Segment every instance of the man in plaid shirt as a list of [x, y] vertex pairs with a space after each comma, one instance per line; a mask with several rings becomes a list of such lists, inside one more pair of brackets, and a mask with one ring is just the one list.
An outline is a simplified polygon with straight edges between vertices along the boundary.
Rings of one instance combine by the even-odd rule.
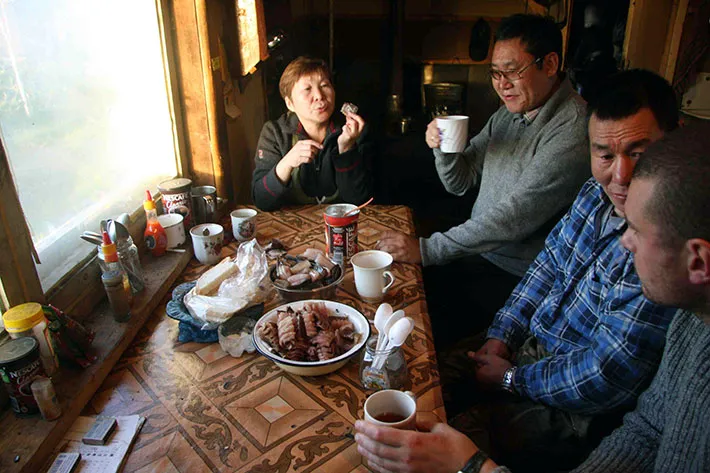
[[[421, 426], [425, 432], [399, 434], [359, 422], [357, 442], [371, 465], [381, 465], [388, 471], [472, 471], [471, 463], [480, 468], [482, 456], [470, 457], [479, 449], [515, 471], [552, 471], [576, 467], [621, 418], [622, 412], [632, 409], [637, 397], [647, 388], [660, 362], [667, 329], [677, 309], [658, 306], [644, 297], [631, 254], [620, 243], [625, 227], [624, 206], [633, 168], [646, 146], [677, 126], [678, 116], [673, 90], [664, 79], [648, 71], [630, 70], [612, 76], [588, 105], [592, 178], [583, 187], [570, 210], [550, 233], [543, 248], [486, 333], [439, 357], [447, 414], [451, 425]], [[410, 446], [427, 445], [423, 449]]]
[[[493, 417], [498, 426], [512, 421], [517, 427], [517, 434], [497, 434], [498, 428], [492, 427], [487, 439], [478, 444], [503, 457], [516, 456], [508, 465], [523, 462], [529, 470], [537, 456], [550, 468], [549, 456], [561, 458], [561, 467], [573, 466], [601, 437], [594, 429], [633, 407], [637, 397], [649, 384], [661, 358], [666, 332], [676, 310], [654, 304], [643, 296], [640, 281], [634, 269], [632, 254], [621, 245], [621, 236], [625, 230], [624, 205], [633, 167], [646, 146], [677, 126], [678, 115], [672, 89], [663, 79], [648, 71], [634, 70], [620, 73], [613, 77], [598, 98], [589, 103], [590, 122], [589, 127], [593, 178], [584, 185], [572, 207], [548, 236], [544, 248], [494, 320], [487, 333], [487, 340], [476, 353], [471, 354], [478, 388], [501, 387], [515, 396], [493, 403], [492, 417], [472, 411], [461, 416], [462, 430], [475, 430], [478, 422], [488, 424]], [[558, 451], [561, 445], [569, 445], [562, 456]]]

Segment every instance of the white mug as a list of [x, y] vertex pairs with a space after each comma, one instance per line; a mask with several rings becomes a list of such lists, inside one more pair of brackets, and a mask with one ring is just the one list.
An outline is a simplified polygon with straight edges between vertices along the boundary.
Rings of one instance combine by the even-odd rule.
[[224, 233], [222, 225], [209, 223], [198, 225], [193, 227], [190, 231], [193, 244], [194, 253], [199, 262], [206, 265], [210, 265], [215, 264], [221, 260], [221, 251], [223, 243]]
[[395, 278], [389, 270], [393, 261], [393, 257], [389, 253], [378, 250], [370, 250], [357, 253], [352, 257], [350, 261], [353, 267], [356, 289], [361, 298], [367, 302], [375, 303], [381, 301], [384, 297], [386, 293], [394, 283]]
[[447, 153], [462, 152], [465, 148], [467, 141], [469, 116], [454, 115], [450, 116], [436, 117], [437, 126], [441, 137], [440, 151]]
[[406, 430], [416, 430], [416, 397], [414, 393], [410, 391], [403, 391], [387, 389], [376, 392], [369, 396], [365, 402], [364, 407], [364, 419], [377, 425], [391, 427]]
[[184, 243], [186, 238], [183, 222], [184, 216], [178, 213], [173, 213], [169, 214], [158, 215], [158, 221], [165, 230], [167, 238], [167, 248], [174, 248]]
[[256, 221], [257, 211], [253, 209], [244, 208], [232, 211], [230, 215], [231, 217], [233, 236], [237, 241], [242, 242], [254, 238], [256, 231]]

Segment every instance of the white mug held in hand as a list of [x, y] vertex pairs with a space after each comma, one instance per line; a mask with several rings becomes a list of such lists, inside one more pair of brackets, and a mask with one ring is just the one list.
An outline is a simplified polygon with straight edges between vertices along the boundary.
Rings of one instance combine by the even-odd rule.
[[364, 405], [364, 420], [380, 426], [385, 426], [405, 430], [416, 430], [416, 395], [410, 391], [402, 391], [390, 389], [386, 389], [377, 392], [369, 396]]
[[440, 151], [447, 153], [463, 152], [467, 141], [469, 116], [453, 115], [451, 116], [436, 117], [436, 123], [440, 133], [441, 138]]
[[361, 298], [367, 302], [380, 302], [393, 284], [396, 279], [389, 270], [393, 261], [393, 257], [389, 253], [378, 250], [369, 250], [357, 253], [351, 259], [351, 263], [353, 267], [355, 284], [357, 291]]

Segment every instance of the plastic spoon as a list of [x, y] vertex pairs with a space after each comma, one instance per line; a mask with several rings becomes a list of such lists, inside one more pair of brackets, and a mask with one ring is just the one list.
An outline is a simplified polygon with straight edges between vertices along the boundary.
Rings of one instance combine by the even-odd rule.
[[389, 339], [389, 332], [394, 324], [405, 316], [405, 312], [401, 309], [394, 312], [387, 320], [383, 328], [383, 337], [384, 339], [383, 344], [378, 347], [378, 349], [383, 349], [386, 343]]
[[385, 328], [385, 324], [392, 314], [393, 309], [390, 304], [382, 303], [378, 308], [375, 314], [374, 319], [374, 324], [378, 332], [378, 338], [376, 346], [376, 351], [379, 350], [386, 334]]
[[374, 199], [372, 196], [369, 200], [357, 207], [346, 212], [342, 217], [346, 217], [360, 210], [371, 203]]
[[[384, 350], [386, 352], [402, 345], [412, 331], [414, 326], [414, 321], [408, 317], [404, 317], [393, 324], [388, 334], [388, 342]], [[381, 369], [387, 357], [386, 355], [381, 355], [373, 363], [373, 368], [378, 370]]]

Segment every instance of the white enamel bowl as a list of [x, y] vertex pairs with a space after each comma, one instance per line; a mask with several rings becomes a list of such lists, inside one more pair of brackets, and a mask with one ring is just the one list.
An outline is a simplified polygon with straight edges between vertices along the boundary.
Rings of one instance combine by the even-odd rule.
[[[344, 304], [332, 301], [312, 299], [290, 302], [270, 311], [262, 316], [257, 323], [253, 333], [254, 345], [259, 353], [272, 361], [283, 370], [299, 376], [318, 376], [328, 374], [338, 370], [363, 348], [371, 333], [370, 325], [368, 319], [357, 310]], [[274, 353], [268, 343], [258, 336], [259, 328], [266, 322], [271, 320], [276, 321], [277, 311], [284, 310], [289, 306], [295, 311], [302, 308], [307, 302], [321, 302], [325, 304], [331, 315], [342, 316], [347, 316], [353, 324], [359, 338], [354, 346], [347, 352], [330, 360], [311, 362], [289, 360], [281, 357]]]

